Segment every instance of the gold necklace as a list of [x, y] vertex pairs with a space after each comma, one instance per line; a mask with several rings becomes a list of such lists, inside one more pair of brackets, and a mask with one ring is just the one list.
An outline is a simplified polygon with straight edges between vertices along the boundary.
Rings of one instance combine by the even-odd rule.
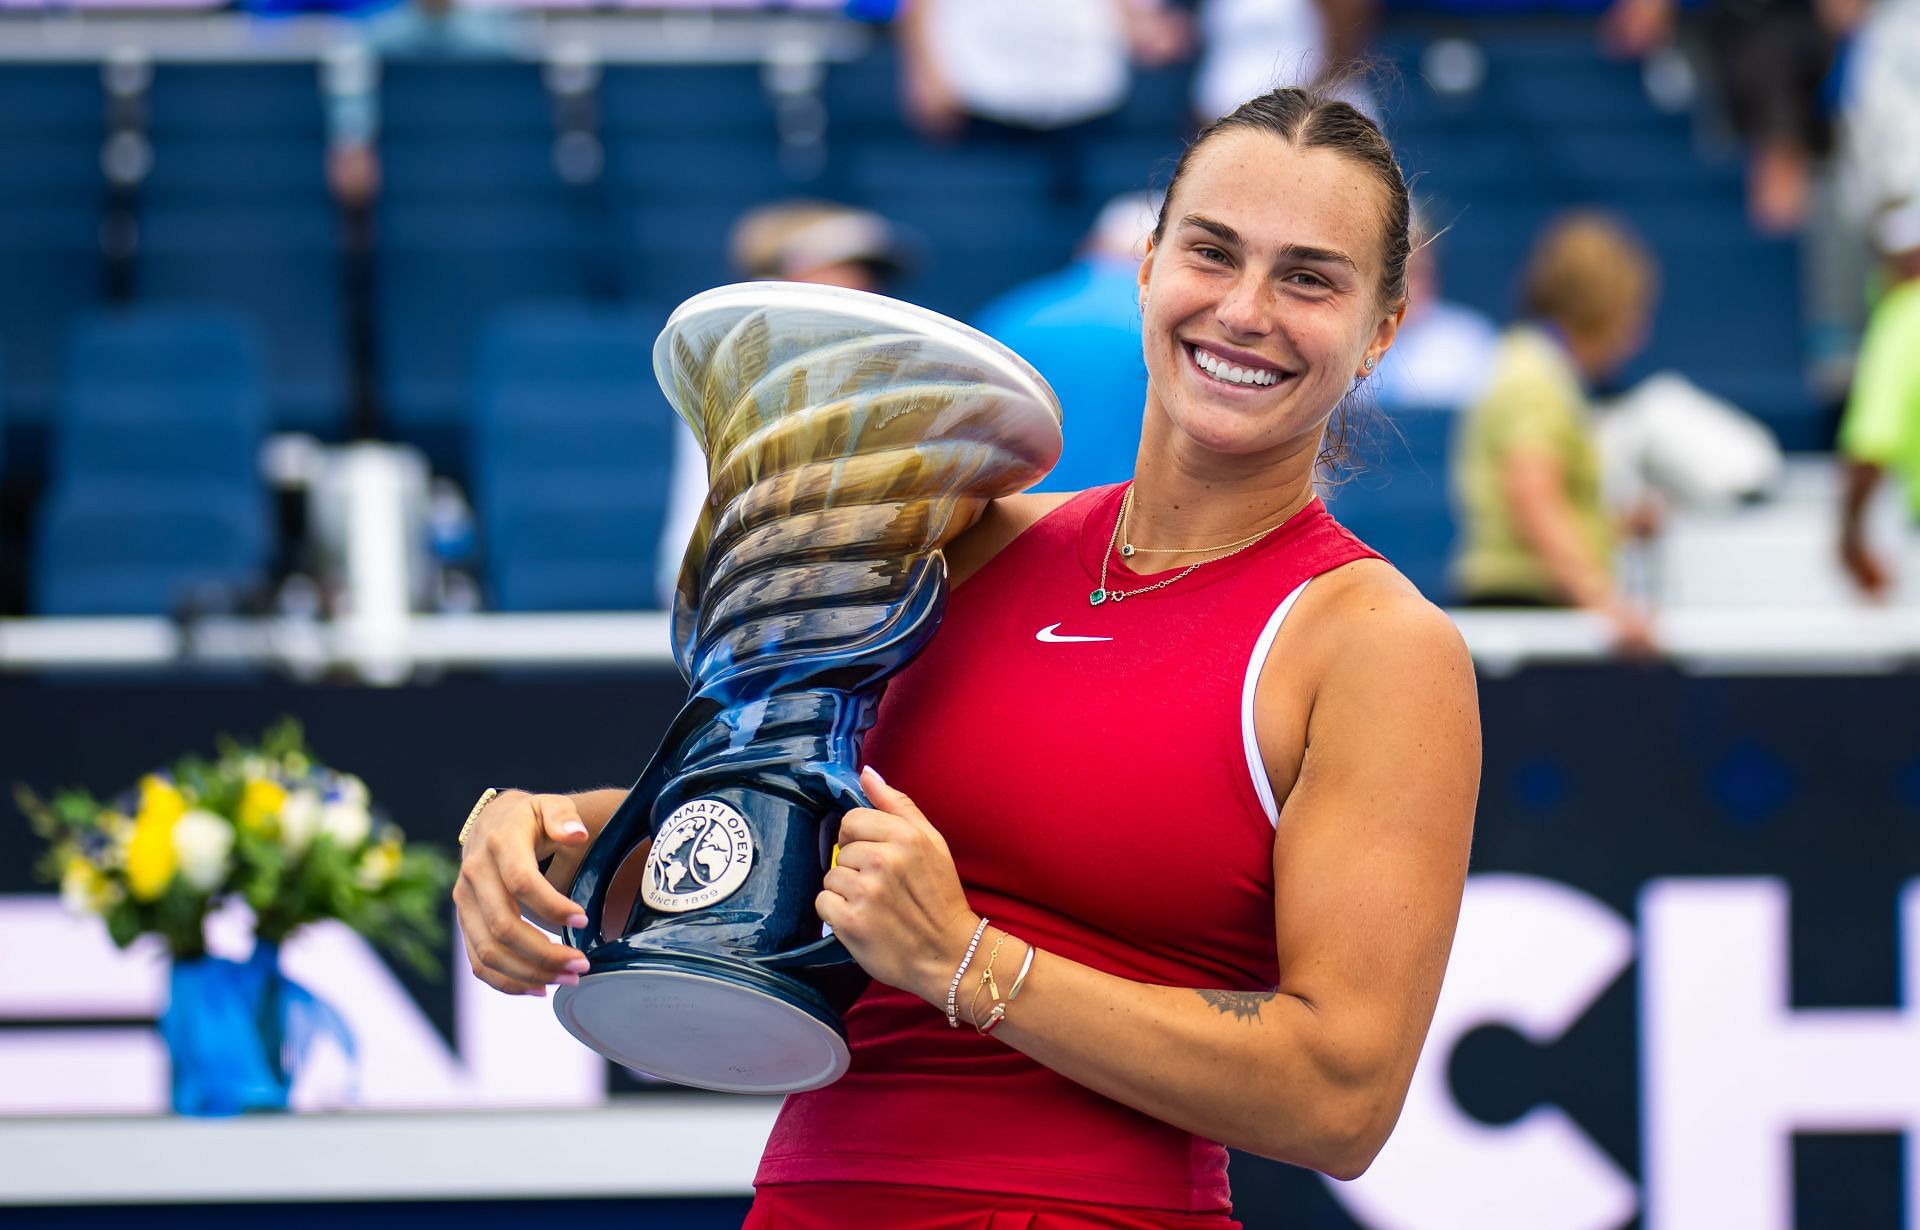
[[[1198, 560], [1170, 578], [1131, 590], [1109, 589], [1107, 582], [1110, 560], [1122, 538], [1121, 528], [1130, 510], [1132, 487], [1130, 483], [1123, 498], [1108, 549], [1102, 556], [1099, 587], [1089, 594], [1089, 604], [1096, 607], [1110, 600], [1116, 602], [1166, 587], [1182, 579], [1211, 560]], [[1236, 544], [1228, 544], [1230, 548], [1212, 548], [1226, 551], [1216, 559], [1224, 559], [1240, 552], [1279, 528], [1278, 523]], [[1132, 552], [1122, 551], [1123, 556]]]
[[1250, 545], [1277, 527], [1269, 527], [1234, 542], [1206, 548], [1166, 549], [1137, 548], [1129, 541], [1130, 535], [1127, 530], [1127, 522], [1130, 509], [1131, 485], [1123, 496], [1121, 513], [1117, 528], [1120, 555], [1124, 558], [1130, 558], [1137, 554], [1209, 554], [1231, 550]]

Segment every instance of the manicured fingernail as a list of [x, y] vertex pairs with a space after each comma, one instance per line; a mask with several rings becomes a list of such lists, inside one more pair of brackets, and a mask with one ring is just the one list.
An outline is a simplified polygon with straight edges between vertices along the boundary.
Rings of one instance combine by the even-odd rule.
[[586, 915], [580, 913], [570, 916], [566, 921], [566, 925], [577, 929], [586, 927], [589, 921]]
[[587, 830], [583, 823], [576, 821], [567, 821], [560, 826], [560, 832], [562, 836], [586, 836]]
[[569, 960], [563, 968], [575, 974], [584, 974], [591, 969], [589, 961], [583, 957]]
[[863, 767], [862, 773], [866, 774], [870, 774], [875, 781], [882, 785], [887, 785], [886, 781], [876, 768], [870, 765]]
[[532, 997], [545, 998], [547, 994], [546, 987], [538, 987], [525, 992], [526, 995]]
[[580, 983], [580, 978], [578, 974], [569, 973], [558, 975], [555, 979], [555, 984], [565, 986], [576, 986]]

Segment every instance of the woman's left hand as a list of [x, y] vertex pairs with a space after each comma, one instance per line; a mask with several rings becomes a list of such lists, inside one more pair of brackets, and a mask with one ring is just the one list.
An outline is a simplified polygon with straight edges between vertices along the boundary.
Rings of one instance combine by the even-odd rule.
[[815, 910], [865, 971], [880, 982], [911, 991], [944, 1008], [948, 981], [979, 919], [968, 906], [950, 851], [944, 839], [907, 795], [889, 785], [871, 767], [862, 770], [862, 784], [875, 807], [848, 810], [841, 823], [837, 863], [827, 872]]

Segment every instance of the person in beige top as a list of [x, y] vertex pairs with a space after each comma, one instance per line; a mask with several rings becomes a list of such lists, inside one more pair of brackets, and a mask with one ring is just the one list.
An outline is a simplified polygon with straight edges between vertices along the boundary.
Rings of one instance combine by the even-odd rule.
[[1602, 501], [1600, 464], [1586, 388], [1632, 358], [1643, 346], [1659, 281], [1657, 267], [1643, 245], [1619, 223], [1598, 213], [1576, 212], [1553, 221], [1537, 242], [1522, 279], [1523, 322], [1504, 334], [1486, 390], [1468, 409], [1458, 434], [1453, 467], [1455, 496], [1463, 516], [1460, 548], [1453, 566], [1458, 599], [1475, 606], [1574, 606], [1606, 615], [1623, 652], [1650, 653], [1655, 643], [1646, 613], [1619, 593], [1611, 569], [1619, 532], [1646, 532], [1645, 516], [1617, 528]]

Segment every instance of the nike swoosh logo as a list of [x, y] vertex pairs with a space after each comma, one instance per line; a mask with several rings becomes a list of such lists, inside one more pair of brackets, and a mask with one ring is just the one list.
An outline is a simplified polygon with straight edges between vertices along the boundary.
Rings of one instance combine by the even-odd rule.
[[1036, 640], [1045, 643], [1104, 642], [1114, 639], [1109, 637], [1093, 636], [1066, 635], [1056, 633], [1061, 624], [1057, 622], [1036, 632]]

